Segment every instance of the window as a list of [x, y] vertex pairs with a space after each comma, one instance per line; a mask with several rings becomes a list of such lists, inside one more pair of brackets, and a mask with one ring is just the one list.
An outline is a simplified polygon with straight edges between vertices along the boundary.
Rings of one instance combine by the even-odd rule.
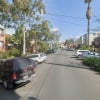
[[4, 63], [3, 70], [6, 71], [12, 71], [13, 69], [13, 62], [11, 61], [7, 61]]

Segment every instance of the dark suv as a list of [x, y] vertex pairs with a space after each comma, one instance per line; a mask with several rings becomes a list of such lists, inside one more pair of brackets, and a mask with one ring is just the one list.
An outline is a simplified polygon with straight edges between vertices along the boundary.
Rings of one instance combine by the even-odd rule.
[[36, 66], [34, 62], [32, 62], [34, 61], [27, 58], [13, 58], [15, 59], [10, 59], [3, 61], [0, 65], [0, 81], [3, 83], [4, 87], [9, 89], [13, 88], [14, 84], [18, 84], [29, 81], [35, 74], [34, 69]]

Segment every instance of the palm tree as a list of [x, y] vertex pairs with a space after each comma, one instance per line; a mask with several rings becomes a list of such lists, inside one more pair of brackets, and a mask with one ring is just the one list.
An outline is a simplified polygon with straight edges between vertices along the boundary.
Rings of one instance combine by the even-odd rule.
[[89, 45], [89, 39], [90, 29], [90, 25], [91, 13], [91, 9], [90, 4], [92, 0], [85, 0], [85, 3], [89, 4], [88, 5], [86, 13], [87, 20], [88, 20], [87, 32], [88, 36], [87, 41], [88, 47]]

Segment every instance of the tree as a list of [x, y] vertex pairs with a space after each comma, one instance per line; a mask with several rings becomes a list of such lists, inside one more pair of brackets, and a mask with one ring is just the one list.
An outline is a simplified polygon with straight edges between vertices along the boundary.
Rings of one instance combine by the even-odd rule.
[[60, 34], [56, 32], [53, 32], [51, 37], [53, 38], [50, 38], [54, 41], [58, 42], [60, 38]]
[[[43, 0], [10, 0], [13, 2], [8, 2], [8, 0], [1, 0], [0, 3], [1, 3], [0, 6], [0, 14], [2, 15], [1, 19], [2, 23], [7, 25], [7, 23], [5, 23], [5, 21], [10, 23], [9, 27], [15, 28], [15, 30], [16, 30], [14, 35], [13, 36], [13, 40], [15, 43], [13, 44], [17, 44], [18, 47], [22, 52], [25, 48], [25, 42], [27, 46], [28, 49], [30, 45], [30, 41], [35, 40], [36, 45], [39, 44], [43, 44], [43, 45], [47, 44], [47, 41], [56, 40], [60, 39], [58, 38], [60, 37], [56, 34], [52, 34], [52, 32], [50, 30], [50, 23], [46, 20], [41, 20], [41, 14], [45, 14], [46, 10], [45, 12], [45, 7], [42, 1]], [[40, 46], [43, 47], [44, 49], [44, 46]], [[2, 20], [3, 19], [5, 20]]]
[[37, 48], [39, 52], [46, 52], [48, 49], [48, 43], [44, 41], [38, 41], [37, 44], [38, 45]]
[[8, 34], [6, 34], [5, 37], [5, 42], [6, 40], [5, 45], [7, 51], [9, 48], [9, 44], [12, 44], [13, 38], [13, 36]]
[[[20, 33], [22, 35], [23, 33], [23, 35], [20, 41], [21, 42], [23, 46], [21, 46], [21, 48], [23, 47], [23, 53], [24, 55], [26, 46], [25, 41], [25, 35], [28, 30], [32, 27], [34, 23], [37, 23], [35, 22], [41, 19], [40, 15], [41, 13], [44, 14], [45, 12], [45, 8], [43, 3], [42, 0], [12, 0], [12, 1], [10, 4], [8, 1], [4, 0], [4, 1], [2, 0], [2, 5], [5, 5], [5, 8], [4, 8], [0, 7], [1, 8], [2, 8], [0, 12], [1, 12], [2, 16], [2, 19], [4, 19], [5, 17], [3, 16], [4, 14], [8, 17], [6, 17], [7, 21], [5, 22], [9, 21], [7, 20], [11, 21], [11, 25], [8, 26], [10, 26], [14, 28], [15, 28], [15, 30], [17, 29], [15, 38], [16, 36], [17, 38], [17, 34], [19, 38], [19, 36], [18, 31], [17, 33], [19, 27], [22, 26], [23, 26], [22, 30], [23, 29]], [[26, 29], [26, 33], [25, 31]], [[22, 40], [23, 38], [23, 42]], [[9, 6], [6, 6], [7, 5]], [[3, 22], [4, 24], [4, 21]]]
[[16, 33], [17, 34], [12, 35], [15, 37], [13, 39], [14, 43], [21, 52], [22, 52], [23, 48], [23, 27], [24, 29], [23, 25], [20, 25], [16, 30], [15, 34]]
[[[19, 23], [20, 21], [20, 24], [24, 26], [29, 24], [28, 28], [29, 27], [31, 27], [33, 25], [34, 21], [39, 20], [40, 20], [39, 15], [40, 14], [41, 14], [41, 9], [43, 12], [42, 13], [45, 13], [45, 8], [43, 3], [42, 0], [13, 0], [14, 7], [13, 5], [11, 12], [12, 10], [13, 15], [13, 19]], [[24, 33], [23, 42], [23, 54], [25, 54], [25, 53], [26, 49], [25, 51], [26, 46], [25, 39], [25, 28], [23, 28], [23, 35]], [[27, 31], [27, 28], [26, 29]]]
[[9, 13], [11, 5], [6, 1], [8, 0], [0, 0], [0, 24], [5, 25], [3, 26], [8, 27], [8, 22], [10, 22], [10, 13]]
[[89, 39], [90, 29], [90, 25], [91, 13], [91, 9], [90, 4], [92, 0], [86, 0], [83, 2], [88, 3], [87, 12], [86, 10], [86, 15], [88, 22], [87, 32], [88, 34], [88, 38], [87, 43], [88, 41], [88, 47], [89, 45]]
[[66, 44], [68, 48], [72, 48], [71, 47], [73, 48], [74, 44], [74, 39], [67, 39], [65, 42], [65, 46]]
[[[34, 48], [34, 46], [34, 45], [36, 50], [41, 49], [43, 51], [44, 49], [43, 49], [45, 46], [44, 45], [47, 45], [48, 41], [51, 40], [51, 37], [52, 37], [52, 33], [50, 32], [50, 27], [49, 24], [47, 20], [42, 21], [40, 24], [34, 24], [30, 31], [29, 31], [28, 37], [27, 37], [27, 41], [32, 41], [33, 39], [34, 43], [33, 44], [34, 46], [31, 47]], [[27, 42], [27, 46], [29, 46], [30, 42]], [[40, 45], [42, 45], [40, 46]], [[46, 46], [46, 47], [48, 47]], [[39, 47], [39, 48], [38, 48]]]
[[95, 38], [93, 42], [93, 46], [99, 48], [100, 48], [100, 36], [96, 38]]
[[50, 31], [50, 25], [48, 21], [46, 20], [45, 19], [42, 23], [41, 30], [42, 37], [41, 38], [42, 40], [47, 41], [51, 40], [51, 37], [52, 35]]

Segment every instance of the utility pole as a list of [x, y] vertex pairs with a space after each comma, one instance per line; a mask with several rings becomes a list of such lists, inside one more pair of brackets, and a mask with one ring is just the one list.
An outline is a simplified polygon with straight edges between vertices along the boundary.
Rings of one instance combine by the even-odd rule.
[[90, 3], [89, 1], [86, 13], [86, 17], [88, 21], [87, 30], [87, 44], [89, 47], [89, 41], [90, 29], [90, 24], [91, 14], [91, 10]]

